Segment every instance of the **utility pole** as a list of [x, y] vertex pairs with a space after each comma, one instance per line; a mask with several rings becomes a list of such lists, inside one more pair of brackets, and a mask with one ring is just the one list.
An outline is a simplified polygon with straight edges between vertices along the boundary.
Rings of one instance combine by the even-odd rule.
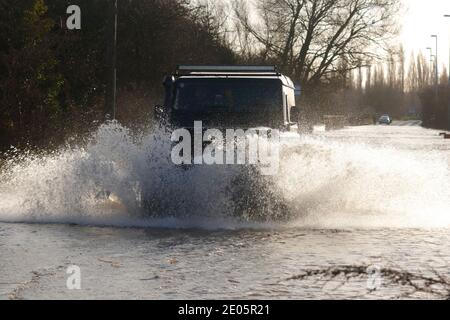
[[116, 119], [116, 86], [117, 72], [116, 68], [117, 56], [117, 16], [118, 0], [109, 0], [109, 9], [107, 33], [107, 80], [106, 95], [105, 114], [109, 115], [109, 119]]

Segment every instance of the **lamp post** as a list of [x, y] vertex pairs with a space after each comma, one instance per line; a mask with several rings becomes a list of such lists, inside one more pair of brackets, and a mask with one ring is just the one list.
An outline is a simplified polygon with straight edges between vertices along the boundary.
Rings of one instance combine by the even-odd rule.
[[117, 55], [117, 22], [118, 0], [109, 0], [109, 15], [107, 33], [107, 60], [108, 65], [106, 93], [106, 112], [112, 119], [116, 119], [116, 89], [117, 73], [116, 69]]
[[431, 35], [432, 38], [435, 38], [436, 43], [435, 52], [435, 84], [436, 98], [438, 95], [438, 89], [439, 79], [438, 62], [438, 36], [436, 35]]
[[429, 54], [430, 58], [429, 60], [430, 66], [429, 77], [430, 75], [430, 83], [434, 83], [433, 82], [431, 79], [433, 78], [433, 60], [434, 54], [433, 56], [432, 48], [430, 47], [425, 48], [428, 50], [429, 50]]
[[[448, 72], [448, 76], [449, 96], [450, 94], [450, 43], [449, 46], [449, 59]], [[450, 129], [450, 101], [449, 99], [448, 112], [448, 122], [447, 127], [449, 131]], [[450, 15], [444, 15], [445, 18], [450, 18]]]

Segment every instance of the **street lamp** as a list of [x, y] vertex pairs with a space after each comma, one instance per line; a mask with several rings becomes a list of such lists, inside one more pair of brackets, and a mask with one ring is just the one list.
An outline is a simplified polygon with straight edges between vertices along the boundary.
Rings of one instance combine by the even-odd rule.
[[[449, 74], [450, 75], [450, 50], [449, 52], [449, 65], [448, 67], [449, 71], [448, 69]], [[445, 18], [450, 18], [450, 15], [444, 15]], [[449, 86], [450, 86], [450, 76], [449, 76], [448, 79], [449, 77], [448, 81], [449, 79]]]
[[[448, 73], [448, 77], [449, 93], [450, 95], [450, 50], [449, 51], [449, 58]], [[448, 111], [448, 130], [450, 130], [450, 102], [449, 100]], [[450, 15], [444, 15], [445, 18], [450, 18]], [[449, 48], [450, 49], [450, 46]]]
[[429, 50], [430, 58], [430, 63], [432, 63], [432, 59], [431, 58], [433, 54], [432, 52], [432, 48], [430, 47], [425, 48], [428, 50]]
[[429, 50], [429, 54], [430, 58], [429, 60], [430, 66], [429, 74], [430, 78], [430, 83], [432, 83], [432, 80], [431, 80], [433, 76], [433, 55], [432, 48], [430, 47], [425, 48], [428, 50]]
[[435, 53], [435, 74], [436, 88], [435, 86], [436, 92], [436, 97], [438, 93], [439, 76], [438, 65], [438, 36], [436, 35], [431, 35], [432, 38], [435, 38], [436, 42]]
[[117, 62], [117, 42], [118, 4], [118, 0], [109, 0], [109, 9], [107, 29], [107, 63], [108, 67], [107, 74], [106, 97], [106, 114], [109, 114], [110, 119], [116, 119], [117, 74], [116, 66]]

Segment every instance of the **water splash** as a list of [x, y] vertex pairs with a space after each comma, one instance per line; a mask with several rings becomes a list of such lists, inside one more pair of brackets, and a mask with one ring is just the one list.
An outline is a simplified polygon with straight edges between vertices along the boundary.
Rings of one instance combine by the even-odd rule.
[[[0, 175], [0, 222], [52, 223], [68, 223], [104, 226], [223, 229], [250, 228], [288, 228], [292, 227], [347, 228], [450, 227], [450, 171], [448, 161], [441, 150], [432, 151], [406, 150], [349, 141], [333, 141], [316, 137], [305, 137], [286, 147], [279, 174], [265, 181], [272, 194], [269, 198], [257, 190], [252, 193], [253, 200], [261, 204], [269, 222], [254, 222], [236, 217], [236, 198], [241, 196], [234, 183], [242, 173], [242, 168], [234, 166], [201, 166], [185, 170], [174, 166], [170, 160], [170, 135], [161, 128], [134, 138], [127, 129], [114, 122], [100, 127], [87, 145], [81, 148], [64, 148], [49, 155], [41, 156], [26, 154], [8, 160]], [[264, 208], [271, 205], [271, 198], [283, 202], [282, 210], [289, 211], [290, 221], [279, 221]]]
[[302, 226], [339, 228], [346, 227], [373, 228], [400, 227], [423, 228], [450, 227], [450, 178], [449, 157], [441, 150], [428, 151], [403, 149], [392, 146], [382, 146], [350, 141], [344, 142], [306, 138], [298, 151], [289, 155], [283, 162], [284, 171], [277, 180], [278, 187], [282, 189], [287, 202], [298, 212], [305, 212], [304, 216], [299, 222]]

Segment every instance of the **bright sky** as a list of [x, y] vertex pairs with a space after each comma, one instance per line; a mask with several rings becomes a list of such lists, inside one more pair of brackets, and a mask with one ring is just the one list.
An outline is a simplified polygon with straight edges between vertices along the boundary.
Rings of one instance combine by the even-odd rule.
[[404, 14], [402, 21], [402, 25], [401, 38], [405, 48], [408, 58], [412, 49], [417, 54], [420, 50], [429, 57], [429, 51], [425, 48], [432, 47], [435, 54], [435, 39], [431, 37], [432, 33], [438, 35], [438, 60], [440, 71], [443, 65], [448, 66], [449, 62], [450, 25], [450, 18], [443, 18], [444, 14], [450, 14], [450, 0], [403, 0], [405, 5]]

